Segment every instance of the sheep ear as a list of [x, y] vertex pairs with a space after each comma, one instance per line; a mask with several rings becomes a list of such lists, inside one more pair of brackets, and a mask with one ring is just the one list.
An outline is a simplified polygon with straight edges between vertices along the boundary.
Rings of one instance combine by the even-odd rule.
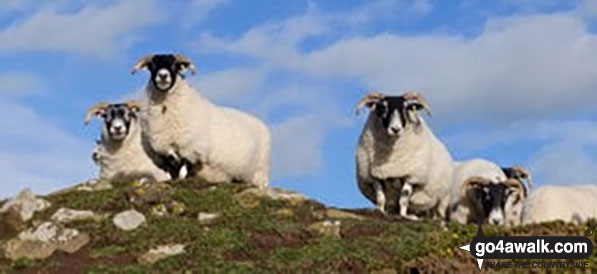
[[130, 109], [134, 112], [136, 112], [140, 111], [141, 107], [141, 103], [137, 101], [131, 100], [130, 100], [125, 103], [129, 109]]
[[107, 108], [108, 108], [109, 104], [102, 102], [91, 107], [88, 111], [85, 117], [84, 124], [87, 125], [88, 125], [91, 118], [95, 116], [95, 117], [99, 116], [104, 115]]
[[361, 111], [363, 107], [367, 107], [368, 108], [372, 111], [374, 111], [376, 106], [380, 101], [386, 97], [387, 96], [383, 94], [378, 92], [370, 92], [370, 93], [360, 100], [357, 106], [356, 115], [358, 115]]
[[146, 69], [148, 64], [150, 63], [153, 57], [153, 55], [151, 54], [144, 57], [137, 62], [133, 68], [131, 72], [131, 74], [135, 74], [138, 70]]
[[181, 68], [181, 72], [183, 72], [184, 73], [187, 69], [191, 71], [191, 74], [195, 75], [196, 73], [196, 69], [194, 65], [186, 56], [179, 54], [176, 55], [176, 60], [178, 64], [179, 64]]

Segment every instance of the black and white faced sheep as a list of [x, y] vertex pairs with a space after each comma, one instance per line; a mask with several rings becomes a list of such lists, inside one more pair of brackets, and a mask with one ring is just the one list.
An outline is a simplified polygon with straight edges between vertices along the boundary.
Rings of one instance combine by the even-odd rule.
[[450, 215], [449, 213], [450, 220], [464, 224], [470, 224], [487, 223], [495, 225], [512, 225], [509, 220], [513, 220], [512, 213], [513, 207], [522, 203], [526, 191], [523, 182], [514, 178], [508, 178], [502, 168], [493, 162], [482, 159], [474, 159], [463, 162], [456, 162], [454, 165], [454, 182], [451, 194]]
[[523, 187], [519, 191], [523, 191], [522, 195], [516, 194], [509, 196], [504, 209], [506, 216], [506, 226], [516, 226], [521, 224], [522, 220], [522, 215], [523, 207], [526, 201], [526, 200], [533, 188], [533, 180], [530, 172], [526, 169], [521, 166], [517, 165], [510, 167], [502, 167], [502, 169], [505, 174], [507, 178], [517, 180]]
[[[440, 140], [433, 133], [419, 113], [422, 109], [431, 115], [430, 108], [424, 97], [415, 92], [408, 92], [400, 96], [391, 96], [380, 93], [374, 92], [364, 97], [359, 103], [357, 113], [364, 107], [370, 108], [370, 113], [359, 140], [356, 156], [358, 185], [361, 192], [381, 210], [385, 212], [387, 204], [397, 204], [401, 216], [410, 219], [418, 219], [409, 212], [418, 214], [430, 212], [443, 221], [449, 204], [448, 192], [452, 181], [453, 166], [451, 155]], [[398, 201], [386, 201], [386, 197], [400, 196]], [[387, 192], [399, 191], [399, 196]]]
[[133, 72], [146, 68], [151, 74], [146, 90], [148, 106], [142, 118], [143, 137], [146, 141], [148, 153], [157, 165], [169, 172], [171, 176], [177, 178], [182, 167], [186, 168], [188, 176], [196, 176], [211, 182], [244, 182], [267, 188], [269, 180], [271, 136], [268, 127], [261, 121], [253, 116], [235, 109], [217, 106], [210, 102], [188, 84], [183, 75], [186, 70], [195, 71], [195, 67], [189, 59], [181, 55], [162, 54], [160, 55], [150, 55], [140, 60], [134, 67]]
[[138, 120], [138, 113], [140, 106], [138, 103], [130, 101], [122, 104], [115, 104], [99, 103], [91, 107], [88, 112], [85, 119], [87, 125], [92, 117], [98, 117], [103, 119], [103, 123], [101, 137], [97, 144], [92, 157], [94, 161], [100, 168], [100, 179], [115, 180], [122, 180], [143, 179], [155, 181], [160, 181], [169, 179], [167, 174], [155, 166], [142, 147], [141, 140], [141, 130]]

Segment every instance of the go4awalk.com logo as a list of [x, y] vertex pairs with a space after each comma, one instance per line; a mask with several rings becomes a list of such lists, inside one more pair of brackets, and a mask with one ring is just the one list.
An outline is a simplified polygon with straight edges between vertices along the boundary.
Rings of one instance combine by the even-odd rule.
[[[480, 224], [477, 234], [469, 245], [459, 247], [462, 249], [470, 252], [477, 260], [479, 268], [481, 271], [484, 259], [586, 259], [592, 254], [593, 248], [593, 243], [588, 237], [580, 236], [497, 236], [485, 237]], [[553, 262], [549, 264], [542, 262], [535, 262], [533, 263], [525, 263], [515, 264], [510, 263], [505, 267], [512, 268], [588, 268], [588, 262]]]

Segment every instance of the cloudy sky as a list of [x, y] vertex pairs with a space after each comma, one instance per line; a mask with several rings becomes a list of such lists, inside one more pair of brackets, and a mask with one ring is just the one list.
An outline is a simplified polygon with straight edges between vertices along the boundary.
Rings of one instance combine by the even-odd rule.
[[131, 0], [73, 1], [0, 0], [0, 193], [0, 197], [10, 195], [27, 186], [42, 194], [98, 176], [90, 155], [100, 124], [83, 127], [82, 119], [88, 107], [100, 100], [119, 101], [139, 94], [147, 80], [147, 74], [129, 75], [136, 60], [149, 52], [183, 52], [195, 62], [200, 72], [189, 79], [201, 92], [219, 104], [233, 106], [257, 115], [268, 123], [274, 133], [273, 186], [298, 190], [332, 205], [347, 207], [370, 206], [358, 191], [355, 179], [354, 150], [366, 116], [355, 117], [355, 104], [369, 90], [398, 94], [410, 89], [423, 92], [436, 114], [428, 120], [457, 160], [484, 157], [503, 165], [523, 164], [532, 170], [538, 185], [597, 183], [597, 58], [597, 0], [477, 0], [445, 1], [424, 0], [244, 1], [236, 0], [152, 1]]

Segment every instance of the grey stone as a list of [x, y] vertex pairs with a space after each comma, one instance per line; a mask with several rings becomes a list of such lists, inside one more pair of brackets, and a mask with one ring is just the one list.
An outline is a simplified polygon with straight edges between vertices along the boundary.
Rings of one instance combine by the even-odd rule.
[[146, 222], [146, 219], [144, 215], [133, 209], [126, 211], [117, 214], [113, 219], [113, 223], [119, 228], [123, 230], [128, 231], [133, 230], [137, 228], [142, 224]]

